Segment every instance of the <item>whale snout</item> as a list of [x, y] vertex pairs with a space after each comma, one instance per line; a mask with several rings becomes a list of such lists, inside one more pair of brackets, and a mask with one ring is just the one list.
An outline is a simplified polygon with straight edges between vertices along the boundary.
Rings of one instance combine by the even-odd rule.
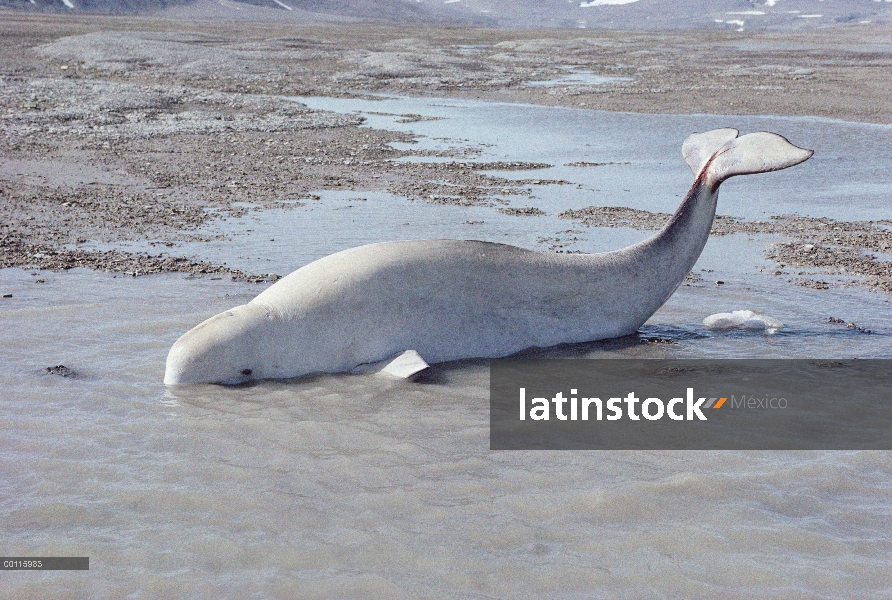
[[164, 383], [169, 385], [204, 382], [209, 383], [238, 384], [258, 377], [258, 351], [263, 334], [263, 327], [267, 319], [264, 309], [250, 305], [242, 305], [208, 319], [187, 332], [176, 341], [169, 351], [165, 367]]

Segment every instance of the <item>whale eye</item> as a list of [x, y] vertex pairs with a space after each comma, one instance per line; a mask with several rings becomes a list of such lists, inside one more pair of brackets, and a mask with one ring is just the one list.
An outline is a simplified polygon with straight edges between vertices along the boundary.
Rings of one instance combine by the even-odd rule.
[[242, 371], [242, 375], [248, 376], [252, 374], [252, 370], [250, 369], [245, 369]]

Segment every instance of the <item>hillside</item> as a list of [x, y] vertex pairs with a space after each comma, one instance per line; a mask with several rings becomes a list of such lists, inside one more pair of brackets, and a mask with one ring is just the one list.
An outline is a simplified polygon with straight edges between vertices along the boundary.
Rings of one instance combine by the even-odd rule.
[[837, 0], [832, 2], [820, 0], [689, 0], [682, 2], [671, 0], [544, 0], [0, 0], [0, 8], [31, 11], [107, 13], [112, 14], [156, 14], [169, 17], [299, 22], [354, 21], [397, 23], [429, 23], [508, 28], [602, 28], [636, 30], [696, 29], [735, 31], [762, 30], [797, 30], [858, 23], [892, 23], [892, 0]]

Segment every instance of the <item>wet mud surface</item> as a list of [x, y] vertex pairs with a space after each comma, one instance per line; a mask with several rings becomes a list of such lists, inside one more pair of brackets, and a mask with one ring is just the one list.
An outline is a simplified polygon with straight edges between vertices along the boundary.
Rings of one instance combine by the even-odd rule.
[[[299, 208], [321, 190], [382, 190], [426, 202], [464, 206], [494, 206], [506, 214], [533, 218], [543, 213], [536, 207], [508, 207], [504, 196], [532, 197], [531, 186], [567, 183], [536, 178], [537, 163], [472, 163], [473, 149], [436, 152], [413, 149], [411, 135], [363, 127], [364, 117], [310, 109], [283, 97], [360, 95], [372, 93], [460, 97], [636, 112], [812, 115], [886, 124], [892, 105], [887, 89], [892, 76], [892, 53], [882, 53], [868, 43], [891, 32], [883, 26], [848, 27], [783, 34], [669, 33], [628, 34], [608, 31], [509, 31], [367, 26], [336, 27], [165, 21], [143, 18], [30, 16], [10, 13], [0, 37], [0, 265], [63, 270], [80, 266], [132, 275], [170, 271], [269, 282], [276, 274], [248, 273], [169, 253], [176, 242], [210, 240], [207, 225], [216, 219], [245, 213], [245, 205]], [[776, 234], [784, 239], [768, 250], [780, 276], [812, 288], [828, 284], [804, 269], [845, 276], [872, 289], [892, 294], [892, 222], [850, 222], [782, 215], [761, 223], [719, 217], [712, 233]], [[659, 228], [669, 216], [621, 207], [593, 208], [560, 213], [575, 226]], [[561, 77], [571, 67], [611, 79], [596, 85], [528, 85]], [[152, 251], [124, 251], [115, 243], [146, 242]], [[529, 172], [523, 179], [499, 177], [492, 170]], [[402, 123], [430, 118], [406, 113]], [[434, 156], [439, 162], [398, 160]], [[606, 163], [571, 163], [596, 168]]]

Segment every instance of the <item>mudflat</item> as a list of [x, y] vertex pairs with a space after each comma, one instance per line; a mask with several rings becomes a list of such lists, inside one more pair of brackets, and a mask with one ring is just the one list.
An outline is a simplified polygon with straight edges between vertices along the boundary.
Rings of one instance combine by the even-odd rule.
[[[597, 30], [499, 30], [397, 26], [167, 20], [148, 17], [33, 15], [4, 11], [0, 48], [0, 267], [27, 266], [49, 269], [84, 267], [133, 274], [164, 272], [215, 273], [255, 281], [273, 280], [280, 274], [246, 273], [167, 252], [178, 241], [211, 239], [195, 230], [221, 216], [243, 213], [242, 201], [265, 207], [299, 207], [321, 189], [384, 190], [425, 201], [471, 205], [490, 202], [493, 188], [528, 195], [527, 182], [499, 177], [483, 170], [529, 168], [526, 164], [473, 164], [452, 153], [442, 162], [394, 161], [423, 151], [393, 148], [389, 142], [411, 140], [406, 134], [363, 127], [361, 117], [311, 109], [284, 96], [351, 96], [378, 93], [471, 98], [629, 112], [804, 115], [887, 124], [892, 114], [892, 46], [877, 41], [892, 39], [892, 26], [867, 24], [786, 33], [624, 32]], [[714, 233], [741, 231], [782, 234], [788, 240], [769, 255], [779, 264], [819, 268], [892, 294], [891, 264], [866, 252], [892, 254], [892, 222], [850, 222], [787, 216], [764, 223], [717, 220]], [[642, 229], [656, 228], [669, 217], [643, 211], [594, 209], [565, 215], [588, 226], [626, 225]], [[158, 251], [128, 252], [114, 247], [120, 242], [150, 242]], [[564, 86], [567, 77], [584, 79]]]

